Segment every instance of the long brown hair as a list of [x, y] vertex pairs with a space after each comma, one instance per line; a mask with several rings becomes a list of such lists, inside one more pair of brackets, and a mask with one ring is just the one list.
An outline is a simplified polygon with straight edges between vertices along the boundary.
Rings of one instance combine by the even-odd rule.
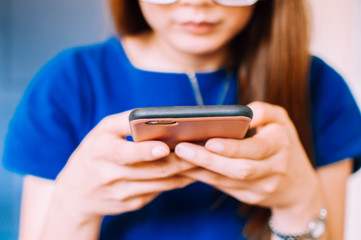
[[[313, 154], [310, 115], [308, 76], [310, 63], [308, 17], [304, 0], [261, 0], [256, 3], [252, 18], [247, 26], [232, 42], [232, 58], [238, 68], [240, 91], [239, 103], [244, 105], [256, 100], [279, 105], [285, 108], [297, 128], [302, 143], [312, 162]], [[136, 34], [150, 29], [141, 13], [138, 1], [128, 0], [109, 0], [116, 32], [121, 35]], [[269, 231], [267, 223], [270, 214], [269, 210], [258, 207], [249, 206], [246, 208], [242, 207], [242, 212], [250, 214], [251, 218], [243, 232], [251, 239], [269, 239]]]
[[[310, 62], [309, 45], [309, 30], [307, 12], [304, 0], [261, 0], [256, 8], [251, 22], [239, 37], [240, 44], [238, 49], [239, 53], [239, 79], [241, 88], [240, 99], [240, 103], [245, 104], [255, 100], [259, 100], [279, 105], [285, 108], [298, 130], [299, 136], [304, 147], [311, 161], [314, 162], [313, 146], [311, 130], [309, 84], [308, 78]], [[257, 207], [242, 208], [252, 217], [243, 232], [251, 239], [269, 239], [269, 230], [267, 222], [270, 214], [269, 210], [264, 209]]]

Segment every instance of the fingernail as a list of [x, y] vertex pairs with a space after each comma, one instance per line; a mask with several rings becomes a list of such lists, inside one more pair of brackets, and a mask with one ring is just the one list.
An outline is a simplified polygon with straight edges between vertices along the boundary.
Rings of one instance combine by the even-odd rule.
[[195, 154], [193, 150], [189, 147], [188, 147], [183, 144], [178, 144], [180, 145], [177, 145], [175, 149], [175, 153], [180, 157], [184, 159], [189, 160], [193, 159]]
[[151, 152], [152, 156], [157, 157], [163, 157], [167, 155], [168, 154], [168, 150], [163, 147], [158, 146], [154, 148], [153, 148]]
[[219, 141], [215, 141], [217, 140], [214, 141], [210, 141], [206, 143], [206, 148], [214, 152], [220, 153], [224, 151], [225, 149], [225, 148], [224, 144]]

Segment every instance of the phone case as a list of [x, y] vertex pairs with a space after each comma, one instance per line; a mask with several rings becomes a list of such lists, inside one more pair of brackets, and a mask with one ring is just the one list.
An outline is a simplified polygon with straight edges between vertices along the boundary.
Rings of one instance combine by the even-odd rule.
[[252, 111], [249, 107], [241, 105], [220, 105], [208, 106], [191, 106], [169, 107], [162, 107], [140, 108], [132, 111], [129, 118], [133, 139], [136, 142], [151, 140], [160, 140], [166, 142], [172, 149], [178, 143], [183, 141], [192, 142], [200, 142], [212, 138], [227, 138], [242, 139], [246, 134], [253, 115]]

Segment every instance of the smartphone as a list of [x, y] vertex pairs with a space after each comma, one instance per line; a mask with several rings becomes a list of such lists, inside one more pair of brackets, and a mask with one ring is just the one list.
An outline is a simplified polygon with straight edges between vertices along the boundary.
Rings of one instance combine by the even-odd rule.
[[133, 139], [136, 142], [151, 140], [158, 140], [163, 141], [168, 144], [172, 150], [178, 142], [192, 142], [201, 143], [211, 138], [227, 138], [240, 139], [244, 138], [249, 128], [249, 125], [253, 115], [252, 111], [249, 107], [242, 105], [204, 105], [202, 106], [186, 106], [164, 107], [157, 107], [139, 108], [132, 111], [129, 117], [129, 121]]

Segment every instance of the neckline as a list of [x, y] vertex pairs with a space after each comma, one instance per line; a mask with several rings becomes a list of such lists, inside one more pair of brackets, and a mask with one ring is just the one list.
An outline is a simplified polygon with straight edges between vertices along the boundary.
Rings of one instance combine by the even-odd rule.
[[[141, 73], [151, 74], [166, 75], [187, 75], [187, 73], [185, 72], [169, 72], [155, 71], [140, 68], [135, 66], [130, 60], [120, 40], [118, 36], [112, 36], [110, 40], [114, 43], [114, 46], [122, 57], [121, 59], [123, 59], [126, 64], [132, 69]], [[221, 68], [216, 70], [207, 72], [195, 72], [196, 75], [203, 76], [211, 76], [220, 74], [225, 72], [230, 71], [225, 68]]]

